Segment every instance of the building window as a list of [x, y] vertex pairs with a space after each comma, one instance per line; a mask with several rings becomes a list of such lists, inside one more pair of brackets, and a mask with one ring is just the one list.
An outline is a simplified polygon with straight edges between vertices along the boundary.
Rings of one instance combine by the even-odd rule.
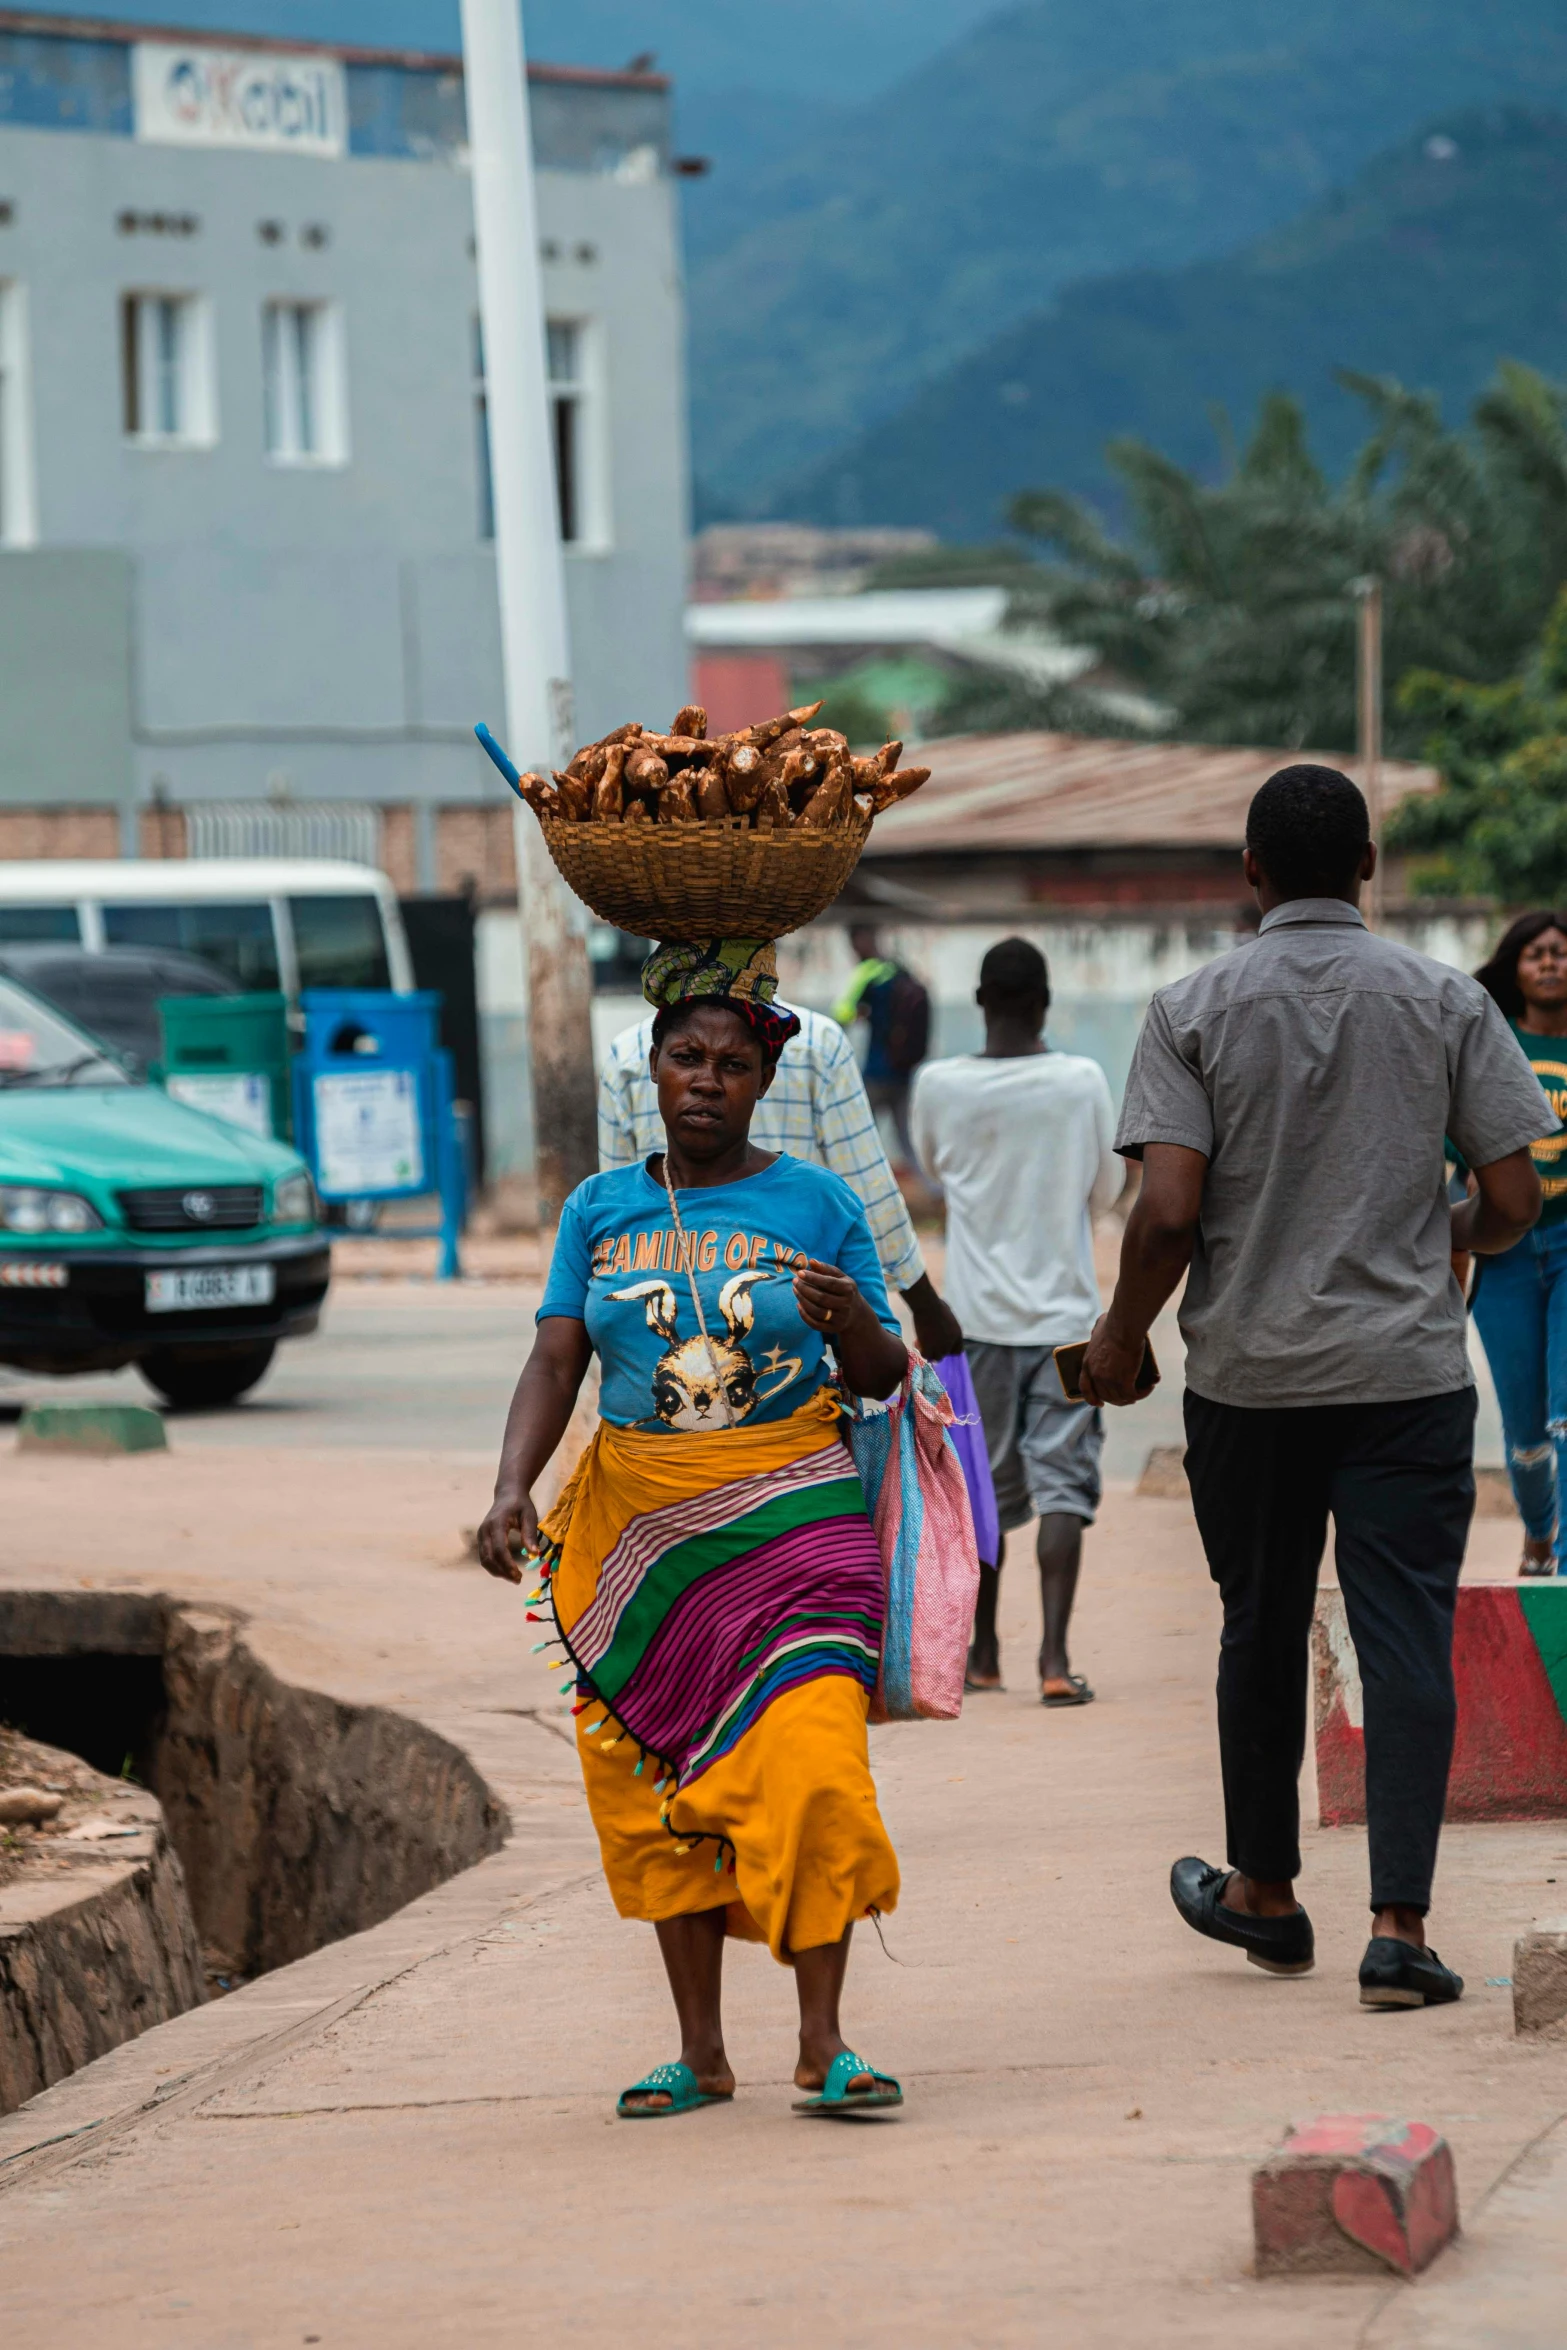
[[478, 535], [484, 541], [494, 540], [495, 532], [494, 492], [489, 426], [485, 352], [482, 321], [476, 314], [472, 323], [472, 364]]
[[193, 214], [169, 214], [161, 212], [141, 212], [126, 208], [116, 216], [116, 227], [122, 235], [135, 235], [139, 233], [185, 237], [195, 236], [200, 230], [200, 219]]
[[283, 464], [342, 464], [347, 457], [340, 314], [332, 304], [275, 300], [263, 310], [263, 372], [265, 439], [268, 457]]
[[216, 440], [216, 408], [209, 313], [203, 300], [191, 294], [146, 291], [124, 295], [121, 305], [121, 350], [124, 430], [128, 438], [148, 446], [209, 446]]
[[547, 322], [547, 345], [550, 416], [561, 541], [566, 545], [578, 544], [584, 537], [584, 430], [583, 329], [579, 321], [552, 319]]
[[21, 285], [0, 280], [0, 547], [31, 546], [36, 540], [31, 413], [26, 344], [25, 290]]
[[[551, 319], [547, 323], [547, 355], [549, 426], [561, 541], [565, 545], [602, 545], [606, 537], [594, 437], [595, 416], [591, 378], [591, 330], [580, 321]], [[495, 534], [493, 477], [488, 418], [488, 396], [482, 321], [473, 320], [472, 365], [479, 537], [492, 540]]]

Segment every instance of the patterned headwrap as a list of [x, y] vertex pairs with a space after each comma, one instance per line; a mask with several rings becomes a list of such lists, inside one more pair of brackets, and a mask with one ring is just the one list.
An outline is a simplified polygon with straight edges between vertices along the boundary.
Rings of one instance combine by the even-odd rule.
[[785, 1043], [798, 1032], [801, 1024], [796, 1014], [773, 1007], [778, 984], [775, 946], [769, 941], [729, 939], [704, 942], [668, 942], [657, 945], [644, 964], [641, 976], [644, 998], [655, 1007], [654, 1043], [661, 1042], [669, 1011], [686, 1002], [711, 1001], [737, 1013], [756, 1034], [768, 1062], [776, 1062]]

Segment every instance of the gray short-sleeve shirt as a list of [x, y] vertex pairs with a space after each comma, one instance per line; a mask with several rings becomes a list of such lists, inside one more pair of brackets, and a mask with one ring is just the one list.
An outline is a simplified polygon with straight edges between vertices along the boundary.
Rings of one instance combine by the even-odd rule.
[[1471, 1166], [1483, 1166], [1561, 1129], [1528, 1062], [1491, 997], [1470, 977], [1368, 931], [1355, 907], [1336, 899], [1292, 899], [1265, 917], [1257, 937], [1154, 996], [1135, 1053], [1114, 1147], [1134, 1158], [1150, 1143], [1184, 1144], [1209, 1158], [1197, 1239], [1180, 1313], [1190, 1387], [1212, 1401], [1255, 1407], [1404, 1400], [1468, 1386], [1464, 1304], [1451, 1273], [1443, 1140], [1448, 1137]]

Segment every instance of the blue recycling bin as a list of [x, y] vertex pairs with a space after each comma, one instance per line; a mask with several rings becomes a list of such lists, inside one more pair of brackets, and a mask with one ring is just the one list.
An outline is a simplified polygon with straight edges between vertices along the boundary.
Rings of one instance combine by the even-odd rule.
[[440, 1278], [456, 1278], [460, 1271], [458, 1243], [465, 1215], [467, 1185], [463, 1142], [455, 1110], [452, 1056], [439, 1046], [440, 994], [430, 991], [402, 994], [376, 990], [306, 990], [301, 997], [305, 1037], [292, 1067], [296, 1144], [308, 1160], [322, 1200], [335, 1204], [439, 1196], [440, 1225], [416, 1228], [420, 1235], [441, 1238]]

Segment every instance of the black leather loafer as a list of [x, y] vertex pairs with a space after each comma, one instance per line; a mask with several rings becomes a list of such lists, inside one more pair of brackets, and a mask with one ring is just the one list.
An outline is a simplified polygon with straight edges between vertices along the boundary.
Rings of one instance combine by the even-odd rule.
[[1463, 1995], [1464, 1980], [1441, 1962], [1434, 1950], [1418, 1948], [1396, 1938], [1379, 1936], [1370, 1939], [1359, 1970], [1360, 2004], [1375, 2008], [1407, 2008], [1454, 2002]]
[[1314, 1934], [1309, 1917], [1303, 1908], [1279, 1918], [1256, 1917], [1224, 1907], [1221, 1898], [1233, 1871], [1212, 1865], [1193, 1856], [1174, 1863], [1171, 1873], [1171, 1894], [1179, 1913], [1195, 1931], [1243, 1950], [1250, 1964], [1277, 1975], [1303, 1975], [1314, 1967]]

